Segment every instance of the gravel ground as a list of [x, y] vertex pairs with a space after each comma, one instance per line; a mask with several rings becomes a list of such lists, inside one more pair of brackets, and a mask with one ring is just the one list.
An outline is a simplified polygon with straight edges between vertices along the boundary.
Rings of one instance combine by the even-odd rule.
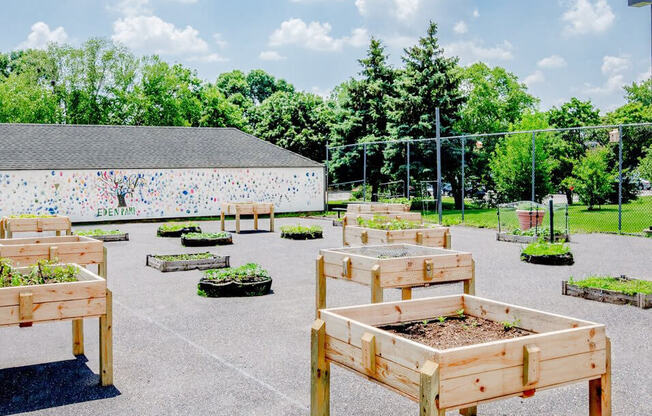
[[[114, 293], [114, 388], [98, 388], [97, 319], [86, 320], [86, 358], [72, 357], [70, 322], [36, 325], [31, 328], [0, 328], [0, 415], [27, 412], [62, 415], [307, 415], [309, 402], [309, 329], [314, 316], [314, 262], [319, 248], [338, 247], [341, 242], [341, 228], [332, 227], [329, 221], [301, 220], [299, 222], [324, 225], [324, 240], [298, 241], [279, 239], [279, 233], [245, 233], [234, 236], [234, 245], [208, 249], [214, 253], [230, 255], [232, 266], [254, 261], [266, 267], [274, 277], [273, 294], [258, 298], [208, 299], [195, 295], [200, 271], [161, 273], [145, 266], [145, 254], [169, 254], [199, 251], [181, 246], [179, 239], [154, 238], [158, 223], [121, 224], [119, 228], [130, 233], [131, 242], [109, 243], [109, 285]], [[572, 244], [576, 265], [555, 267], [533, 265], [519, 262], [519, 245], [495, 241], [495, 231], [457, 227], [452, 230], [453, 249], [472, 251], [477, 262], [477, 295], [605, 324], [613, 345], [613, 406], [615, 415], [652, 415], [652, 346], [652, 310], [598, 303], [560, 295], [562, 278], [581, 277], [591, 272], [624, 274], [652, 279], [652, 239], [603, 235], [578, 235]], [[333, 365], [331, 380], [331, 410], [333, 415], [417, 415], [417, 404]], [[512, 399], [481, 405], [480, 415], [587, 415], [587, 382], [538, 393], [532, 399]], [[328, 280], [329, 307], [369, 303], [369, 288], [340, 281]], [[414, 290], [414, 298], [461, 292], [461, 283], [446, 286]], [[385, 300], [399, 300], [400, 290], [387, 290]], [[217, 232], [219, 222], [203, 222], [202, 229]], [[278, 219], [278, 225], [297, 223], [297, 219]], [[253, 221], [244, 220], [242, 230], [250, 229]], [[268, 223], [261, 220], [261, 229]]]

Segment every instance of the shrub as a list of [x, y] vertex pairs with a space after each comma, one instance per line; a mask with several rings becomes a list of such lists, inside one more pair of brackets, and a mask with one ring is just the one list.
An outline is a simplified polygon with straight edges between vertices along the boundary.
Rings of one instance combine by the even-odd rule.
[[178, 231], [187, 228], [198, 227], [198, 224], [193, 222], [190, 222], [186, 223], [167, 223], [160, 226], [159, 229], [161, 231]]
[[645, 156], [639, 159], [639, 165], [637, 169], [638, 173], [642, 178], [652, 182], [652, 146], [649, 146], [645, 151]]
[[270, 278], [269, 273], [259, 265], [255, 263], [247, 263], [247, 264], [234, 268], [214, 269], [206, 270], [204, 273], [205, 278], [219, 282], [237, 281], [242, 282], [253, 281]]
[[614, 175], [609, 172], [607, 159], [609, 150], [603, 147], [589, 150], [586, 154], [573, 169], [573, 177], [570, 181], [581, 202], [588, 206], [588, 210], [593, 210], [595, 207], [607, 202], [609, 194], [612, 188], [612, 183], [614, 180]]
[[219, 232], [217, 233], [189, 233], [182, 235], [186, 239], [213, 239], [228, 238], [231, 234], [227, 232]]
[[[364, 191], [364, 185], [363, 187], [362, 185], [357, 187], [352, 190], [352, 200], [359, 200], [363, 199], [364, 194], [363, 189]], [[367, 185], [366, 188], [366, 199], [371, 201], [372, 189], [371, 185]]]

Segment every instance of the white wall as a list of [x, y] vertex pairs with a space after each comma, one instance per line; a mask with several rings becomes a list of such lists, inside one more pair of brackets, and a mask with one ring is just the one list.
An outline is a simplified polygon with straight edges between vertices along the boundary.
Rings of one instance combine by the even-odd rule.
[[323, 210], [324, 180], [322, 168], [238, 168], [234, 169], [170, 169], [124, 170], [44, 171], [0, 171], [0, 216], [25, 213], [38, 214], [50, 213], [70, 216], [73, 221], [104, 221], [114, 219], [158, 218], [190, 216], [213, 216], [219, 214], [221, 203], [227, 201], [242, 201], [273, 202], [277, 212]]

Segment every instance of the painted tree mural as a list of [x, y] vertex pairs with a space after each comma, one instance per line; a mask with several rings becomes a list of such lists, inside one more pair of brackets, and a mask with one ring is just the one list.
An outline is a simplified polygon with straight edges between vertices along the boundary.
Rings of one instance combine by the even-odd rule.
[[98, 172], [98, 186], [100, 190], [101, 197], [107, 199], [114, 197], [116, 197], [118, 201], [118, 207], [127, 207], [126, 200], [127, 195], [132, 196], [138, 185], [144, 183], [144, 175], [136, 173], [128, 175], [121, 174], [116, 171], [105, 171], [103, 172]]

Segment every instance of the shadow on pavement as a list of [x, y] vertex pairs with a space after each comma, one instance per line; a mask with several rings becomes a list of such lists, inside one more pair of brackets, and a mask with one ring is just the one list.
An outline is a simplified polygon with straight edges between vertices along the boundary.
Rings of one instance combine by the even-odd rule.
[[95, 400], [115, 397], [121, 394], [119, 390], [113, 386], [103, 387], [99, 385], [99, 375], [93, 373], [86, 364], [88, 360], [84, 355], [75, 358], [77, 359], [4, 369], [0, 369], [0, 415], [7, 415]]

